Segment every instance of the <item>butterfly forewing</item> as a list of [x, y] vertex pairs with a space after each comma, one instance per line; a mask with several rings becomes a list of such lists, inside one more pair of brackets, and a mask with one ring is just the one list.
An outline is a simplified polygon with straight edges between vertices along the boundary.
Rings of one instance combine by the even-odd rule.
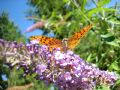
[[79, 42], [82, 37], [85, 36], [86, 33], [91, 29], [92, 25], [91, 24], [87, 26], [82, 29], [78, 32], [73, 35], [72, 37], [68, 38], [68, 48], [70, 49], [74, 49], [76, 46], [76, 44], [77, 46]]
[[30, 40], [38, 40], [39, 42], [39, 44], [48, 46], [52, 48], [61, 48], [62, 47], [61, 44], [62, 46], [62, 41], [57, 39], [45, 36], [32, 36], [31, 35]]

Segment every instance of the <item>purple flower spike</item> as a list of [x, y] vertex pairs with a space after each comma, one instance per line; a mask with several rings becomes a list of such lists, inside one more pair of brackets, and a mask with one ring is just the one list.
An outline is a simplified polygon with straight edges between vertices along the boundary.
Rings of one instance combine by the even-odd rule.
[[50, 51], [48, 46], [44, 46], [44, 45], [41, 46], [35, 43], [37, 42], [35, 41], [29, 44], [23, 45], [25, 44], [19, 44], [15, 42], [10, 42], [0, 39], [0, 58], [4, 57], [5, 58], [7, 63], [11, 63], [12, 66], [17, 65], [20, 67], [24, 68], [25, 74], [24, 72], [24, 76], [25, 76], [30, 73], [36, 73], [38, 78], [39, 79], [45, 81], [47, 84], [52, 83], [56, 85], [59, 89], [60, 90], [93, 90], [99, 83], [99, 85], [104, 84], [109, 86], [113, 85], [118, 78], [116, 74], [113, 72], [105, 71], [101, 70], [94, 65], [86, 62], [79, 57], [78, 55], [74, 54], [74, 52], [70, 51], [65, 52], [61, 52], [59, 48], [56, 48], [51, 51]]

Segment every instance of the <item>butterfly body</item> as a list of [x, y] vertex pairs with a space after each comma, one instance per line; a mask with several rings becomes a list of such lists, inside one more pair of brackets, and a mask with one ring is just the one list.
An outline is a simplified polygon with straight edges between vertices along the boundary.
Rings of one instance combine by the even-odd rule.
[[62, 52], [63, 51], [66, 51], [72, 49], [72, 50], [77, 46], [80, 41], [80, 39], [84, 36], [85, 36], [86, 33], [91, 29], [92, 25], [89, 25], [87, 26], [78, 32], [77, 32], [74, 34], [72, 34], [74, 35], [69, 38], [65, 38], [62, 40], [57, 39], [45, 36], [32, 36], [31, 35], [30, 40], [38, 40], [39, 42], [39, 44], [48, 46], [52, 48], [60, 48]]

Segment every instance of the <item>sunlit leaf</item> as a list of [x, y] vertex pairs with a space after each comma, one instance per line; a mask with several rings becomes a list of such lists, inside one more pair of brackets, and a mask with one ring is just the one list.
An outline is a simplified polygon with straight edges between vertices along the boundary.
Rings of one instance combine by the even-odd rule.
[[90, 58], [92, 58], [92, 54], [90, 54], [87, 58], [86, 62], [87, 60], [89, 63], [92, 59]]
[[103, 38], [108, 38], [112, 36], [112, 34], [110, 33], [104, 35], [100, 35], [102, 39]]
[[69, 0], [63, 0], [63, 2], [67, 3]]
[[99, 7], [103, 6], [107, 4], [112, 0], [99, 0], [98, 4], [97, 2], [98, 7]]
[[106, 85], [100, 85], [100, 87], [99, 85], [97, 89], [94, 90], [111, 90], [110, 87], [109, 87]]
[[109, 69], [112, 70], [116, 70], [116, 71], [120, 70], [118, 65], [117, 61], [115, 61], [110, 65]]
[[116, 10], [115, 9], [107, 8], [99, 7], [101, 8], [96, 8], [92, 9], [87, 12], [87, 14], [90, 18], [93, 14], [97, 14], [99, 12], [104, 11], [102, 10], [109, 12], [115, 12]]
[[111, 41], [115, 40], [115, 36], [110, 33], [103, 35], [101, 35], [101, 37], [102, 39], [107, 42], [111, 42]]
[[86, 1], [87, 0], [82, 0], [82, 4], [81, 7], [82, 11], [85, 9]]
[[115, 47], [119, 47], [119, 45], [115, 40], [111, 42], [105, 42], [108, 44]]
[[111, 19], [112, 20], [107, 20], [107, 22], [114, 24], [120, 24], [120, 21], [115, 20]]

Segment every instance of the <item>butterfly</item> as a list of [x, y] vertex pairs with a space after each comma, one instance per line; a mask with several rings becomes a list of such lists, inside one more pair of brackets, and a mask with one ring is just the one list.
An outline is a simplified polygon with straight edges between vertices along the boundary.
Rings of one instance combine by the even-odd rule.
[[61, 51], [73, 50], [79, 43], [81, 38], [84, 36], [85, 36], [85, 35], [92, 27], [91, 23], [90, 25], [87, 26], [82, 29], [74, 34], [69, 38], [65, 38], [62, 40], [57, 39], [45, 36], [32, 36], [30, 37], [30, 41], [32, 40], [36, 40], [40, 43], [39, 44], [48, 46], [52, 48], [52, 49], [55, 48], [60, 48]]

